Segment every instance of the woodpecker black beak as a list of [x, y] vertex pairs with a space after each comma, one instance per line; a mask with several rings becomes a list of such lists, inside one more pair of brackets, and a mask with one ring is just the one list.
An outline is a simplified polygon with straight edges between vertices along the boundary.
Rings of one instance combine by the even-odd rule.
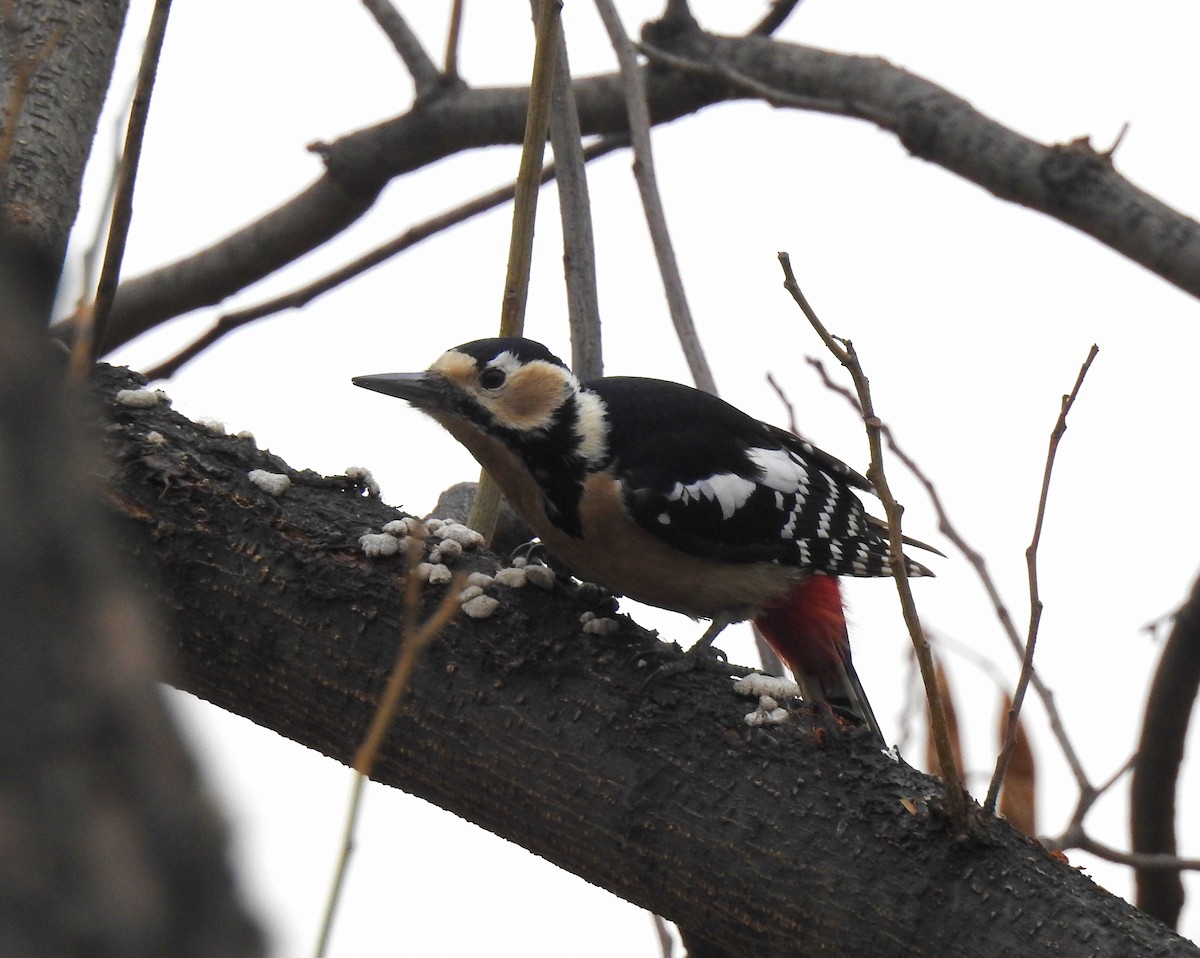
[[430, 406], [439, 407], [444, 405], [444, 390], [441, 379], [426, 372], [417, 373], [398, 373], [382, 374], [353, 377], [352, 384], [390, 396], [405, 399], [417, 406]]

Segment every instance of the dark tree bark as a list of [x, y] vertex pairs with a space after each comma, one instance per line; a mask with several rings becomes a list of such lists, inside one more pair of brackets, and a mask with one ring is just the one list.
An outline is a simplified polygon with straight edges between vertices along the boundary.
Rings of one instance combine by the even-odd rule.
[[78, 210], [82, 176], [110, 80], [116, 49], [124, 21], [128, 0], [27, 0], [21, 3], [5, 3], [0, 18], [0, 200], [0, 212], [16, 243], [40, 250], [58, 269], [65, 253], [67, 240]]
[[[770, 729], [748, 729], [742, 719], [748, 708], [722, 675], [695, 673], [640, 692], [645, 673], [630, 662], [651, 637], [629, 623], [617, 637], [580, 634], [578, 599], [528, 589], [495, 591], [502, 605], [493, 619], [458, 621], [427, 651], [388, 738], [375, 778], [425, 798], [689, 929], [712, 953], [787, 955], [1159, 955], [1191, 955], [1200, 951], [999, 821], [980, 822], [969, 839], [956, 840], [940, 810], [938, 782], [872, 749], [867, 737], [848, 730], [816, 737], [804, 716]], [[213, 436], [166, 409], [110, 406], [113, 499], [144, 569], [143, 588], [168, 610], [175, 654], [172, 682], [344, 762], [363, 734], [395, 653], [402, 624], [402, 559], [366, 559], [357, 538], [397, 514], [337, 482], [297, 473], [243, 439]], [[246, 478], [255, 467], [292, 475], [294, 485], [280, 497], [270, 497]], [[104, 391], [135, 382], [131, 373], [103, 372]], [[492, 557], [468, 552], [471, 567], [488, 567]]]
[[[1148, 696], [1131, 787], [1130, 813], [1132, 850], [1136, 853], [1176, 854], [1176, 794], [1188, 728], [1200, 686], [1200, 580], [1196, 581], [1187, 602], [1180, 608], [1163, 652]], [[1137, 905], [1174, 928], [1184, 903], [1183, 883], [1178, 870], [1141, 868], [1136, 871]]]
[[5, 105], [0, 140], [0, 910], [0, 949], [7, 958], [199, 956], [251, 956], [262, 952], [258, 932], [237, 901], [225, 860], [225, 833], [161, 699], [155, 626], [113, 552], [114, 526], [96, 494], [97, 457], [82, 428], [95, 411], [63, 384], [61, 356], [52, 355], [44, 334], [79, 193], [79, 182], [106, 89], [124, 9], [124, 3], [34, 2], [0, 6], [0, 102]]

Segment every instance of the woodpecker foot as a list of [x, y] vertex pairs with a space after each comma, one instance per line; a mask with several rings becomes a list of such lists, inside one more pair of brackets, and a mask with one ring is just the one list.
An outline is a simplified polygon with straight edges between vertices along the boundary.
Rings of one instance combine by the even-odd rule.
[[729, 664], [727, 657], [723, 651], [708, 644], [698, 643], [686, 652], [679, 653], [676, 646], [659, 643], [660, 649], [652, 651], [647, 650], [638, 656], [638, 660], [646, 658], [648, 654], [676, 656], [658, 667], [643, 681], [641, 691], [645, 692], [648, 688], [664, 679], [698, 670], [715, 672], [724, 676], [745, 675], [755, 670], [746, 667]]

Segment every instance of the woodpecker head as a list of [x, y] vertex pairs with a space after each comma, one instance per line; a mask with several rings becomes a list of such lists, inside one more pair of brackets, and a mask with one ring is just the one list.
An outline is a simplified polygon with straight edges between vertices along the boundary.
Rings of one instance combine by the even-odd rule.
[[568, 367], [543, 345], [527, 339], [513, 337], [474, 341], [448, 350], [424, 372], [372, 375], [353, 378], [355, 385], [407, 400], [437, 421], [469, 449], [494, 476], [505, 468], [497, 459], [497, 444], [516, 457], [555, 506], [548, 512], [575, 512], [569, 500], [577, 495], [585, 473], [603, 463], [607, 455], [608, 426], [603, 402], [598, 395], [583, 388]]

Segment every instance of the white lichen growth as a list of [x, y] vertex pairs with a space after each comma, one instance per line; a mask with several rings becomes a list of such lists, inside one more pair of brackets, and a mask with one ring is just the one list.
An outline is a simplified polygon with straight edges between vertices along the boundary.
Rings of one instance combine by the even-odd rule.
[[252, 483], [272, 496], [280, 496], [290, 487], [291, 481], [288, 475], [270, 472], [256, 468], [248, 473], [248, 477]]
[[435, 533], [443, 539], [450, 539], [458, 542], [466, 549], [476, 548], [484, 544], [484, 537], [478, 532], [460, 523], [449, 521], [440, 521], [435, 529], [432, 524], [438, 520], [430, 520], [426, 523], [431, 533]]
[[400, 540], [391, 534], [385, 533], [369, 533], [361, 536], [359, 540], [360, 546], [365, 554], [370, 558], [385, 557], [395, 555], [400, 549]]
[[526, 581], [539, 588], [546, 590], [553, 589], [556, 578], [555, 571], [547, 566], [534, 563], [523, 567]]
[[407, 517], [390, 521], [383, 526], [383, 531], [401, 538], [407, 536], [411, 536], [422, 539], [427, 537], [426, 525], [414, 517]]
[[148, 433], [145, 438], [147, 442], [156, 445], [163, 445], [167, 444], [166, 436], [155, 430]]
[[526, 569], [510, 567], [500, 569], [495, 573], [494, 580], [498, 585], [511, 588], [522, 588], [526, 583]]
[[431, 550], [430, 556], [433, 561], [452, 562], [460, 557], [463, 551], [463, 546], [455, 540], [449, 539], [444, 539], [437, 543]]
[[429, 564], [430, 568], [427, 581], [432, 584], [443, 584], [448, 583], [453, 579], [453, 574], [449, 567], [442, 563], [434, 562]]
[[492, 576], [486, 574], [481, 572], [471, 572], [467, 578], [467, 584], [483, 588], [492, 584], [493, 580]]
[[767, 725], [776, 725], [785, 722], [790, 714], [786, 709], [780, 707], [768, 711], [761, 708], [745, 715], [744, 720], [749, 727], [759, 727]]
[[799, 696], [801, 690], [792, 680], [781, 677], [771, 676], [756, 672], [749, 674], [734, 681], [734, 691], [738, 694], [749, 696], [769, 696], [777, 700], [782, 700]]
[[480, 594], [468, 600], [462, 604], [463, 612], [471, 618], [481, 619], [490, 617], [500, 605], [498, 600], [485, 594]]
[[477, 585], [469, 585], [459, 593], [459, 598], [460, 602], [464, 603], [480, 595], [484, 594], [483, 588]]
[[217, 436], [225, 436], [227, 431], [224, 423], [218, 419], [206, 417], [200, 417], [195, 420], [195, 424], [200, 427]]
[[243, 429], [238, 431], [235, 435], [236, 438], [248, 441], [256, 445], [254, 434], [251, 431]]
[[117, 404], [132, 408], [150, 408], [161, 402], [170, 405], [170, 400], [166, 393], [161, 390], [151, 389], [147, 387], [119, 390], [115, 395], [114, 399]]
[[365, 489], [369, 497], [380, 497], [381, 491], [378, 483], [374, 478], [370, 470], [365, 467], [359, 466], [351, 466], [346, 468], [345, 475], [349, 478], [357, 480]]
[[619, 620], [613, 618], [593, 616], [590, 620], [583, 622], [582, 629], [583, 633], [605, 636], [610, 636], [616, 634], [620, 629], [620, 624]]

